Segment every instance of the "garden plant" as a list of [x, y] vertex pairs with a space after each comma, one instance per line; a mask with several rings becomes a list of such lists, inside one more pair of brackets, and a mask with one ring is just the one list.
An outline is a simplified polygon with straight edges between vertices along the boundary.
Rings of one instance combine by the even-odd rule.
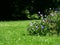
[[45, 17], [44, 19], [42, 14], [41, 17], [40, 21], [31, 22], [28, 26], [27, 31], [28, 31], [30, 35], [45, 35], [43, 36], [49, 35], [47, 36], [54, 35], [59, 35], [60, 33], [59, 26], [60, 28], [60, 13], [55, 11], [56, 12], [51, 11], [51, 12], [47, 17], [45, 14], [46, 19]]

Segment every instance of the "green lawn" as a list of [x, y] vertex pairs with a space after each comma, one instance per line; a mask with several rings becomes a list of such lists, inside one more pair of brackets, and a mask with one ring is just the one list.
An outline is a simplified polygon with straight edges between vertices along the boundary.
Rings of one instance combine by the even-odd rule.
[[0, 45], [60, 45], [60, 37], [58, 36], [52, 36], [54, 37], [50, 36], [51, 37], [45, 36], [33, 36], [27, 35], [27, 29], [26, 31], [27, 27], [27, 24], [28, 26], [29, 22], [34, 21], [36, 20], [27, 20], [25, 21], [3, 21], [5, 22], [0, 21]]

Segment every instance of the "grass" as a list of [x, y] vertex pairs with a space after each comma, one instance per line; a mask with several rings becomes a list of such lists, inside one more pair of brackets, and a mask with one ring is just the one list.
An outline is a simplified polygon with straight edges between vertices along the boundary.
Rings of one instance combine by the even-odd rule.
[[0, 45], [60, 45], [60, 37], [58, 36], [52, 36], [54, 37], [50, 36], [51, 37], [45, 36], [35, 36], [27, 35], [27, 33], [28, 33], [26, 29], [28, 24], [30, 23], [28, 22], [34, 21], [36, 20], [28, 20], [26, 21], [3, 21], [5, 22], [0, 21]]

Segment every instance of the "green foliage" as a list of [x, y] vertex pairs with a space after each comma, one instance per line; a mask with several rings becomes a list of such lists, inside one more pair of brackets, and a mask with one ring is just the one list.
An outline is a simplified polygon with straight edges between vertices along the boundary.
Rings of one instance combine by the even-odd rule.
[[[45, 13], [44, 11], [49, 8], [56, 8], [56, 7], [60, 6], [60, 1], [58, 0], [58, 2], [57, 2], [57, 0], [39, 0], [37, 1], [37, 0], [13, 0], [13, 1], [12, 0], [8, 0], [9, 2], [8, 3], [9, 4], [9, 10], [6, 14], [5, 16], [3, 15], [3, 18], [2, 15], [0, 16], [1, 20], [5, 20], [6, 19], [6, 20], [9, 20], [9, 19], [28, 19], [26, 14], [27, 12], [25, 12], [26, 9], [29, 10], [30, 13], [29, 13], [29, 16], [30, 14], [34, 14], [37, 13], [38, 11], [41, 11], [41, 13]], [[59, 3], [58, 2], [59, 2]], [[8, 14], [7, 13], [8, 13]], [[23, 18], [22, 18], [23, 17]]]
[[34, 14], [32, 15], [28, 14], [27, 17], [30, 19], [39, 19], [39, 18], [38, 14]]
[[28, 29], [26, 30], [32, 35], [38, 35], [36, 34], [41, 35], [55, 35], [60, 34], [60, 29], [59, 31], [60, 23], [60, 11], [59, 13], [53, 12], [51, 12], [50, 15], [46, 16], [46, 19], [45, 17], [44, 19], [42, 15], [40, 22], [32, 22], [28, 25]]
[[39, 19], [38, 14], [34, 14], [32, 15], [31, 15], [30, 19]]

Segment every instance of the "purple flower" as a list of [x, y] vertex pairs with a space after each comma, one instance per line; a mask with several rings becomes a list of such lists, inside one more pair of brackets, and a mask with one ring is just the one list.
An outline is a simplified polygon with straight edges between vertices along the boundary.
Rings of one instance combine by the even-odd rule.
[[44, 27], [45, 26], [41, 25], [41, 28], [44, 29]]

